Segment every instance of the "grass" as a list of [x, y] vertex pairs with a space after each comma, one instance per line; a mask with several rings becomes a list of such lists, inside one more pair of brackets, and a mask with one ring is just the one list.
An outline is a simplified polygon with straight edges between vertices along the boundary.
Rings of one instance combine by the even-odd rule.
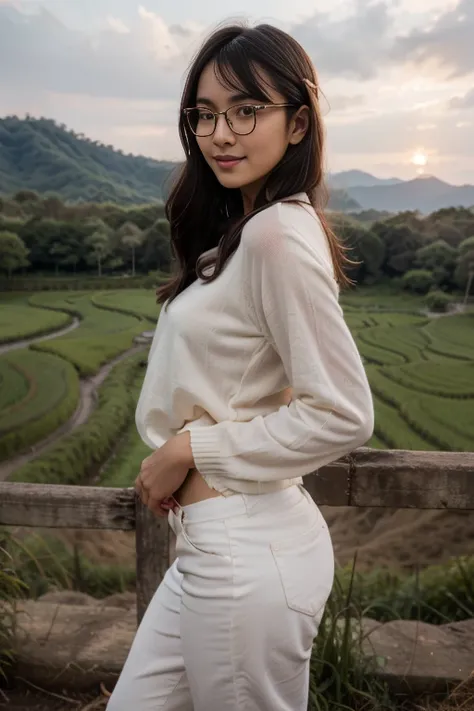
[[154, 290], [131, 289], [124, 292], [120, 291], [102, 292], [94, 295], [93, 299], [93, 303], [104, 308], [144, 318], [156, 325], [161, 306], [157, 304]]
[[6, 343], [41, 335], [57, 330], [71, 322], [71, 316], [65, 313], [51, 311], [22, 304], [2, 300], [0, 304], [0, 343]]
[[[122, 435], [120, 445], [110, 460], [108, 460], [100, 475], [100, 484], [104, 486], [117, 487], [131, 487], [140, 469], [140, 466], [143, 459], [151, 454], [151, 450], [141, 439], [137, 431], [134, 418], [132, 418]], [[138, 370], [130, 392], [134, 402], [137, 402], [144, 376], [144, 370]]]
[[[7, 674], [14, 660], [13, 639], [15, 628], [15, 600], [28, 588], [18, 577], [15, 567], [15, 561], [11, 551], [11, 537], [9, 532], [3, 528], [0, 532], [0, 681], [7, 678]], [[0, 687], [0, 697], [2, 692]]]
[[61, 439], [36, 458], [19, 468], [11, 475], [10, 480], [22, 482], [41, 483], [80, 484], [106, 461], [115, 444], [121, 436], [124, 429], [132, 419], [135, 408], [135, 402], [131, 394], [130, 389], [143, 356], [139, 353], [132, 355], [116, 365], [109, 374], [100, 388], [97, 407], [85, 423]]
[[76, 370], [71, 364], [55, 355], [47, 353], [34, 352], [28, 349], [20, 349], [0, 356], [0, 460], [13, 456], [47, 436], [70, 418], [78, 405], [79, 397], [79, 379]]
[[64, 310], [79, 316], [82, 320], [80, 326], [72, 332], [62, 337], [39, 343], [31, 347], [36, 350], [54, 353], [74, 364], [83, 376], [91, 375], [97, 372], [104, 363], [131, 347], [134, 338], [147, 328], [143, 320], [136, 316], [114, 313], [98, 308], [92, 302], [93, 292], [71, 292], [64, 293], [53, 292], [36, 293], [29, 299], [32, 305], [58, 310]]

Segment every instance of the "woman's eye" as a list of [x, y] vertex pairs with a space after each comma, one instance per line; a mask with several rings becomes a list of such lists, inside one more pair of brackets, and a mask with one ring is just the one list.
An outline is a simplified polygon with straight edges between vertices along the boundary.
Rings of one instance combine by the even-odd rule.
[[249, 105], [244, 105], [246, 106], [241, 106], [239, 110], [240, 115], [244, 117], [250, 117], [253, 113], [253, 106]]
[[202, 110], [199, 114], [199, 119], [202, 120], [210, 120], [213, 118], [213, 114], [209, 112], [203, 111]]

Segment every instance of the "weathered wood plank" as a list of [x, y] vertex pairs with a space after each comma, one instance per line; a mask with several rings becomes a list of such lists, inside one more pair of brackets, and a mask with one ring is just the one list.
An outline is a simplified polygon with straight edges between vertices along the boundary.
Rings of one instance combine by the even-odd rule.
[[16, 525], [38, 527], [134, 530], [135, 524], [134, 489], [73, 486], [0, 482], [0, 525]]
[[[305, 485], [319, 505], [435, 509], [474, 510], [474, 452], [429, 452], [405, 450], [379, 450], [361, 448], [321, 470], [305, 477]], [[0, 524], [41, 527], [100, 528], [131, 530], [135, 528], [135, 489], [28, 484], [0, 482]]]
[[349, 505], [398, 508], [474, 510], [474, 452], [433, 452], [402, 450], [375, 450], [361, 447], [353, 455], [354, 462]]
[[163, 578], [170, 563], [170, 535], [167, 517], [160, 517], [153, 513], [143, 504], [139, 498], [135, 496], [136, 506], [136, 573], [137, 621], [139, 625], [152, 597]]

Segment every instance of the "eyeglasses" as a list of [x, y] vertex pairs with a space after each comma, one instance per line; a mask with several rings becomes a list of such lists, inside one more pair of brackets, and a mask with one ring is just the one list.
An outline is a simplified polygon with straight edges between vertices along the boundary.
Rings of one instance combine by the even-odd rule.
[[230, 107], [226, 111], [214, 112], [207, 108], [201, 107], [186, 108], [182, 111], [186, 116], [190, 129], [196, 136], [201, 137], [211, 136], [215, 131], [217, 124], [217, 117], [223, 114], [229, 127], [236, 135], [247, 135], [253, 132], [256, 126], [257, 118], [257, 112], [264, 109], [279, 107], [286, 107], [295, 106], [295, 104], [285, 103], [267, 104], [259, 105], [243, 104]]

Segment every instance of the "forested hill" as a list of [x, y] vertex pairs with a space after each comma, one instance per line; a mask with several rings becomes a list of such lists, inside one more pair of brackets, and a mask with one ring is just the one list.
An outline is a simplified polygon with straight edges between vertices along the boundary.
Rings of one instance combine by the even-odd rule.
[[33, 118], [19, 119], [13, 115], [0, 120], [0, 194], [12, 194], [21, 189], [30, 189], [41, 193], [54, 192], [66, 201], [108, 202], [127, 204], [135, 204], [155, 201], [163, 198], [164, 183], [178, 163], [159, 161], [141, 156], [126, 155], [111, 145], [104, 145], [53, 121], [45, 118]]
[[[130, 154], [126, 155], [111, 145], [104, 145], [51, 120], [44, 118], [36, 119], [30, 117], [23, 119], [11, 116], [0, 120], [0, 195], [12, 195], [23, 189], [33, 190], [40, 194], [55, 193], [64, 201], [101, 203], [110, 202], [126, 205], [148, 203], [163, 199], [167, 193], [171, 175], [180, 164]], [[331, 209], [345, 212], [359, 208], [359, 204], [342, 190], [333, 189], [331, 193], [329, 205]]]

